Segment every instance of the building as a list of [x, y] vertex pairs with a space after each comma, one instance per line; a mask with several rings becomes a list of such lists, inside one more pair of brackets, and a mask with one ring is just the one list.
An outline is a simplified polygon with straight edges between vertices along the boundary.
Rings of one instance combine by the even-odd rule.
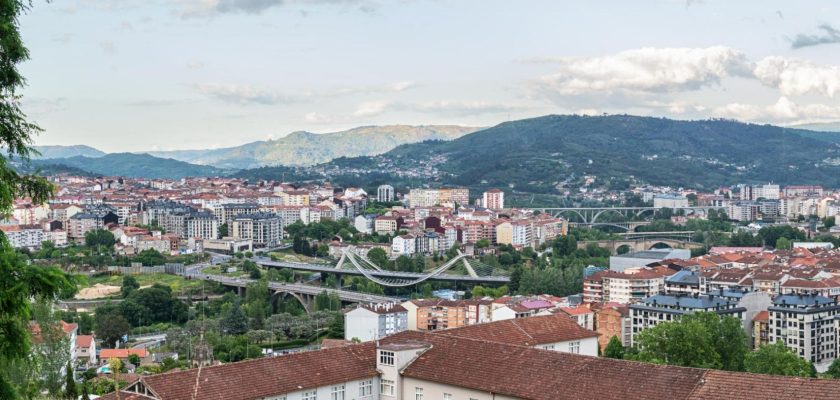
[[239, 214], [231, 219], [231, 235], [235, 238], [240, 239], [251, 240], [254, 247], [261, 248], [273, 248], [278, 246], [283, 237], [283, 227], [279, 215], [268, 213], [253, 213], [251, 214]]
[[840, 307], [834, 300], [818, 295], [783, 294], [774, 298], [772, 306], [768, 308], [769, 318], [769, 332], [768, 341], [772, 343], [780, 341], [802, 358], [815, 364], [818, 371], [824, 371], [837, 356], [837, 339], [835, 323], [835, 318], [838, 314]]
[[0, 229], [6, 237], [10, 245], [15, 248], [25, 248], [32, 249], [39, 248], [43, 241], [47, 240], [44, 230], [39, 225], [5, 225], [0, 227]]
[[373, 233], [374, 225], [375, 215], [368, 214], [370, 215], [359, 215], [355, 217], [354, 222], [354, 226], [356, 229], [358, 231], [365, 234], [369, 234]]
[[403, 255], [406, 256], [410, 256], [417, 252], [417, 237], [411, 234], [407, 234], [405, 235], [401, 235], [395, 236], [392, 240], [391, 255], [395, 258]]
[[602, 353], [613, 336], [617, 337], [625, 347], [630, 345], [632, 328], [630, 314], [628, 305], [613, 303], [606, 303], [593, 307], [595, 314], [595, 331], [601, 335], [598, 338], [598, 343]]
[[678, 320], [683, 315], [695, 312], [714, 312], [723, 316], [732, 316], [743, 322], [744, 308], [738, 307], [737, 303], [718, 296], [697, 295], [693, 296], [678, 294], [674, 295], [666, 294], [660, 294], [649, 298], [639, 303], [630, 305], [631, 327], [631, 344], [635, 344], [635, 336], [645, 329], [656, 325], [661, 322]]
[[746, 200], [751, 201], [760, 199], [775, 200], [780, 199], [780, 192], [781, 194], [780, 186], [775, 184], [768, 184], [764, 185], [741, 185], [740, 188], [739, 196], [741, 200]]
[[757, 349], [762, 346], [770, 343], [769, 336], [769, 312], [765, 310], [758, 313], [752, 318], [753, 328], [752, 340], [751, 344], [753, 349]]
[[241, 214], [254, 214], [259, 212], [260, 206], [256, 203], [226, 203], [218, 205], [214, 208], [214, 214], [220, 225], [228, 223], [235, 217]]
[[383, 203], [387, 202], [391, 202], [395, 200], [395, 192], [393, 186], [384, 184], [377, 187], [377, 201]]
[[97, 357], [96, 344], [93, 335], [76, 335], [75, 358], [80, 362], [84, 362], [84, 366], [91, 367], [97, 365]]
[[499, 189], [491, 189], [484, 192], [482, 196], [482, 206], [493, 210], [497, 210], [504, 209], [504, 192]]
[[387, 304], [361, 304], [356, 308], [344, 314], [345, 322], [345, 340], [352, 340], [357, 339], [363, 342], [367, 341], [380, 339], [408, 329], [408, 312], [405, 308], [398, 304], [385, 303]]
[[664, 279], [664, 292], [668, 294], [683, 294], [687, 295], [706, 294], [707, 290], [706, 279], [700, 272], [687, 270], [681, 270]]
[[374, 219], [374, 232], [378, 233], [391, 234], [397, 232], [400, 227], [401, 223], [401, 218], [392, 216], [379, 216]]
[[130, 355], [134, 355], [138, 356], [141, 360], [149, 358], [150, 355], [147, 349], [143, 348], [139, 349], [122, 349], [119, 348], [115, 349], [101, 349], [100, 351], [99, 358], [102, 360], [109, 360], [112, 358], [117, 358], [124, 362], [127, 362]]
[[118, 217], [115, 213], [108, 211], [103, 213], [97, 212], [88, 212], [87, 211], [74, 214], [68, 220], [67, 227], [68, 237], [78, 242], [83, 241], [85, 234], [89, 231], [99, 229], [104, 229], [108, 224], [118, 224]]
[[754, 374], [643, 363], [594, 357], [439, 333], [407, 331], [373, 342], [350, 344], [324, 349], [140, 377], [116, 393], [106, 394], [100, 400], [176, 400], [199, 399], [252, 400], [314, 400], [318, 399], [395, 400], [507, 400], [518, 399], [541, 400], [591, 399], [701, 400], [714, 399], [831, 399], [840, 391], [840, 381]]
[[584, 302], [597, 302], [626, 304], [638, 302], [663, 292], [664, 284], [664, 276], [654, 270], [643, 268], [631, 268], [624, 271], [626, 272], [604, 271], [598, 272], [584, 279], [583, 288]]
[[658, 194], [653, 196], [653, 207], [658, 208], [670, 208], [672, 209], [689, 207], [688, 199], [684, 196], [675, 195], [667, 194]]
[[461, 300], [429, 299], [418, 299], [404, 302], [402, 305], [408, 312], [408, 330], [416, 330], [431, 331], [461, 327], [466, 325], [466, 303]]

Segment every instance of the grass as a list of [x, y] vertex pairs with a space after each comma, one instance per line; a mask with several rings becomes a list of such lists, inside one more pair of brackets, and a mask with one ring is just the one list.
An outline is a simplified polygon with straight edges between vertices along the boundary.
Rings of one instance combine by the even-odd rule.
[[288, 251], [272, 252], [268, 254], [274, 256], [280, 261], [308, 263], [322, 264], [327, 263], [324, 259], [296, 254], [292, 252], [287, 250]]
[[[180, 276], [160, 273], [154, 273], [152, 274], [145, 274], [133, 275], [141, 287], [148, 286], [158, 283], [172, 288], [173, 293], [182, 293], [187, 290], [194, 288], [200, 288], [202, 284], [203, 280], [188, 280]], [[111, 275], [109, 274], [101, 274], [88, 277], [83, 277], [79, 281], [79, 287], [88, 287], [98, 284], [116, 286], [121, 286], [123, 276], [118, 274]]]

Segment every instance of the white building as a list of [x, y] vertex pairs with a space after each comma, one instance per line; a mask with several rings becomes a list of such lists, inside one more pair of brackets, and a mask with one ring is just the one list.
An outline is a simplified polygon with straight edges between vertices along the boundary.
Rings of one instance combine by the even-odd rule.
[[251, 214], [240, 214], [233, 218], [231, 222], [231, 234], [235, 239], [251, 240], [254, 247], [263, 248], [272, 248], [278, 246], [283, 237], [283, 227], [279, 216], [275, 214], [265, 213], [255, 213]]
[[389, 185], [380, 185], [377, 189], [377, 202], [389, 202], [394, 201], [395, 197], [395, 193], [393, 187]]
[[658, 194], [653, 197], [653, 206], [656, 208], [671, 208], [671, 209], [688, 207], [689, 205], [687, 197], [682, 196], [666, 194]]
[[495, 210], [504, 209], [504, 192], [499, 189], [491, 189], [484, 192], [482, 199], [482, 205], [483, 207]]
[[408, 318], [408, 312], [405, 308], [398, 304], [387, 303], [385, 304], [361, 304], [354, 310], [345, 313], [345, 339], [350, 340], [357, 339], [363, 342], [380, 339], [402, 331], [407, 330]]
[[402, 255], [410, 256], [415, 253], [416, 249], [416, 242], [417, 238], [413, 235], [409, 234], [396, 236], [392, 241], [392, 249], [391, 251], [392, 257], [398, 257]]
[[818, 371], [823, 372], [837, 356], [837, 335], [835, 322], [840, 306], [832, 299], [817, 295], [783, 294], [773, 299], [773, 306], [768, 308], [769, 318], [768, 340], [770, 344], [780, 340], [790, 349], [800, 357], [814, 364]]

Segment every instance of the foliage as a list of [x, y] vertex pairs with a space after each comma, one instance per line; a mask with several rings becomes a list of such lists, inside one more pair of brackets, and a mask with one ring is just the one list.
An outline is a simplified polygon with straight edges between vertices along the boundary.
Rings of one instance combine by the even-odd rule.
[[834, 379], [840, 379], [840, 358], [836, 358], [831, 364], [827, 370], [826, 373], [827, 376]]
[[234, 335], [238, 335], [243, 334], [248, 331], [248, 323], [246, 314], [242, 310], [240, 302], [236, 301], [226, 314], [222, 318], [220, 325], [221, 331], [227, 334]]
[[690, 367], [711, 368], [735, 371], [743, 370], [745, 357], [747, 353], [747, 338], [738, 320], [729, 316], [720, 316], [712, 312], [701, 312], [684, 315], [677, 321], [662, 322], [653, 327], [643, 330], [637, 337], [637, 352], [635, 360]]
[[806, 237], [804, 232], [790, 225], [776, 225], [774, 226], [769, 226], [761, 228], [758, 233], [758, 237], [765, 243], [769, 245], [775, 245], [780, 238], [785, 238], [791, 241], [804, 241]]
[[122, 315], [118, 306], [112, 305], [107, 305], [98, 307], [95, 317], [95, 329], [97, 337], [102, 340], [105, 346], [113, 348], [118, 340], [129, 333], [130, 326], [126, 318]]
[[776, 240], [775, 244], [775, 248], [778, 249], [790, 249], [792, 245], [789, 239], [785, 237], [781, 237]]
[[616, 336], [612, 336], [610, 340], [604, 350], [604, 357], [616, 359], [623, 359], [625, 350], [620, 340]]
[[[337, 235], [343, 230], [351, 234], [359, 233], [348, 219], [332, 220], [325, 219], [319, 222], [306, 225], [301, 221], [298, 221], [285, 227], [286, 231], [290, 236], [304, 238], [313, 239], [321, 241], [326, 241]], [[295, 252], [302, 253], [297, 251]]]
[[479, 285], [475, 285], [472, 290], [472, 297], [477, 298], [481, 298], [486, 296], [494, 298], [498, 298], [506, 295], [509, 291], [509, 287], [504, 285], [497, 288], [485, 288]]
[[340, 298], [337, 294], [333, 292], [329, 293], [327, 291], [323, 291], [315, 296], [315, 309], [320, 311], [325, 310], [332, 311], [336, 311], [340, 310], [341, 306], [341, 302]]
[[76, 400], [79, 395], [78, 390], [76, 386], [76, 382], [74, 378], [74, 372], [70, 360], [68, 360], [66, 365], [65, 372], [65, 379], [64, 398], [70, 400]]
[[85, 246], [92, 248], [96, 248], [99, 250], [104, 247], [106, 249], [111, 249], [115, 243], [115, 238], [113, 234], [109, 231], [104, 229], [95, 229], [89, 231], [85, 233]]
[[130, 275], [125, 275], [122, 282], [121, 289], [121, 296], [126, 299], [131, 293], [140, 288], [140, 286], [136, 279]]
[[379, 266], [384, 268], [389, 262], [387, 254], [385, 250], [379, 247], [376, 247], [369, 250], [366, 256], [370, 261]]
[[138, 262], [145, 266], [155, 266], [164, 264], [166, 261], [166, 257], [158, 251], [154, 249], [147, 249], [140, 252], [134, 257], [133, 261]]
[[807, 361], [799, 357], [791, 350], [786, 347], [783, 342], [779, 341], [775, 343], [766, 345], [747, 355], [744, 363], [746, 371], [755, 373], [807, 377], [812, 376], [812, 365]]

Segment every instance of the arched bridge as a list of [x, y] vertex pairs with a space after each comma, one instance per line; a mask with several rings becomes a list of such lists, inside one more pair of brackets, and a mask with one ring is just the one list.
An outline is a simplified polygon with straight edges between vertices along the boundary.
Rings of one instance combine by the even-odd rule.
[[683, 248], [691, 249], [696, 248], [702, 248], [705, 244], [690, 241], [694, 231], [678, 231], [676, 232], [630, 232], [622, 234], [623, 238], [619, 239], [588, 241], [583, 241], [578, 243], [578, 248], [585, 248], [589, 243], [594, 243], [601, 247], [609, 249], [615, 255], [620, 247], [626, 246], [631, 251], [643, 251], [658, 247]]
[[[562, 207], [557, 208], [532, 208], [532, 210], [538, 211], [552, 215], [556, 217], [563, 216], [567, 217], [576, 216], [581, 220], [575, 222], [582, 225], [594, 225], [598, 223], [601, 216], [605, 216], [611, 214], [620, 216], [626, 219], [640, 218], [647, 215], [652, 215], [657, 211], [663, 210], [666, 207]], [[697, 214], [708, 215], [710, 210], [719, 210], [723, 209], [722, 207], [704, 206], [691, 206], [689, 207], [683, 207], [669, 208], [674, 211], [682, 210], [687, 214]], [[608, 221], [599, 221], [603, 223], [609, 222]]]

